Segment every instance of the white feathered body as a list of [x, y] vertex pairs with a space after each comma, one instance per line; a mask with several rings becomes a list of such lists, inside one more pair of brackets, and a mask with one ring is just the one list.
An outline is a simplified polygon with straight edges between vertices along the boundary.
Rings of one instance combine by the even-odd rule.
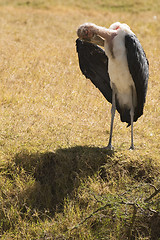
[[[116, 88], [116, 96], [119, 103], [122, 108], [126, 106], [130, 110], [132, 106], [135, 107], [137, 101], [135, 85], [131, 75], [129, 71], [126, 52], [125, 43], [125, 35], [128, 34], [134, 34], [126, 24], [121, 24], [121, 27], [119, 28], [117, 32], [117, 36], [114, 37], [112, 41], [112, 51], [111, 51], [109, 46], [107, 40], [105, 40], [104, 49], [105, 47], [105, 52], [109, 59], [108, 66], [108, 70], [110, 78], [110, 83], [112, 90], [113, 88], [113, 83]], [[113, 26], [111, 25], [111, 30]]]

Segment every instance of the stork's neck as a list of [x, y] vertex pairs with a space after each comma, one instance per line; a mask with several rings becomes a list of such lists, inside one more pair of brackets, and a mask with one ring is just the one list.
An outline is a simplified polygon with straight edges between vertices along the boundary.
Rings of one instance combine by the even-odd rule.
[[111, 39], [109, 38], [113, 39], [117, 34], [117, 31], [115, 30], [109, 29], [102, 27], [97, 26], [97, 35], [98, 35], [103, 38], [106, 39]]
[[113, 41], [114, 37], [118, 36], [117, 35], [117, 32], [116, 31], [112, 32], [113, 31], [110, 32], [109, 30], [108, 35], [106, 35], [105, 42], [105, 47], [104, 45], [105, 49], [107, 47], [109, 51], [110, 55], [110, 57], [114, 58], [115, 56], [114, 57], [113, 46]]
[[112, 57], [114, 57], [113, 50], [113, 40], [116, 35], [117, 37], [117, 30], [109, 29], [102, 27], [97, 27], [97, 35], [98, 35], [103, 38], [104, 38], [105, 42], [105, 46], [107, 43], [108, 47], [108, 48]]

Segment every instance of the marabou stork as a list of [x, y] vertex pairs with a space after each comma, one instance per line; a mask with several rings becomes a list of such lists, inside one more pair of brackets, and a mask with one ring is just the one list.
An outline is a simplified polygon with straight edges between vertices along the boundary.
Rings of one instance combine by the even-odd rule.
[[[119, 112], [121, 121], [128, 123], [129, 127], [131, 124], [131, 144], [130, 149], [134, 149], [133, 136], [133, 122], [136, 122], [139, 117], [143, 114], [143, 110], [146, 97], [149, 74], [149, 63], [146, 57], [146, 55], [138, 39], [127, 24], [124, 24], [117, 22], [111, 25], [109, 29], [98, 26], [92, 23], [86, 23], [80, 26], [77, 31], [78, 38], [76, 42], [80, 68], [85, 77], [91, 80], [93, 84], [97, 87], [108, 101], [112, 103], [111, 116], [110, 136], [107, 148], [113, 150], [112, 141], [113, 124], [116, 109]], [[98, 46], [97, 45], [103, 46], [104, 50]]]

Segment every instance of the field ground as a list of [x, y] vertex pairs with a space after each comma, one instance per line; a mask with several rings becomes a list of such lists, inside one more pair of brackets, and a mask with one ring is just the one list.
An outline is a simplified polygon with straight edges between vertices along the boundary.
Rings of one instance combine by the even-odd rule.
[[[0, 130], [0, 239], [7, 239], [103, 239], [118, 240], [135, 239], [156, 240], [160, 239], [160, 198], [159, 194], [160, 182], [160, 83], [159, 79], [160, 71], [160, 0], [144, 0], [119, 0], [115, 2], [100, 0], [67, 1], [49, 0], [45, 1], [37, 0], [28, 1], [8, 0], [4, 1], [0, 0]], [[108, 141], [110, 122], [110, 106], [96, 88], [80, 73], [75, 45], [77, 27], [84, 22], [93, 22], [98, 25], [107, 26], [116, 21], [124, 22], [129, 25], [139, 38], [144, 48], [150, 63], [150, 76], [146, 103], [143, 116], [134, 124], [135, 151], [129, 151], [130, 139], [130, 128], [126, 128], [126, 124], [120, 122], [119, 116], [117, 113], [115, 119], [113, 142], [115, 149], [114, 153], [103, 150]]]

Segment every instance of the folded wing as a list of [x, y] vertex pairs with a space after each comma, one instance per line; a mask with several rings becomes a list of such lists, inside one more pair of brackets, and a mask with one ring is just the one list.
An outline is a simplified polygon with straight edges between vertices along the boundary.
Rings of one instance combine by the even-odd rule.
[[110, 86], [110, 78], [108, 72], [108, 58], [105, 54], [104, 50], [99, 47], [98, 46], [91, 43], [86, 42], [79, 39], [77, 39], [76, 42], [77, 51], [79, 60], [79, 65], [82, 72], [85, 76], [87, 78], [91, 80], [93, 84], [97, 87], [106, 99], [111, 103], [112, 101], [112, 90]]
[[149, 73], [149, 63], [147, 59], [144, 51], [138, 39], [135, 35], [126, 35], [125, 38], [125, 44], [127, 57], [128, 65], [129, 70], [135, 85], [137, 96], [137, 105], [135, 109], [134, 116], [134, 121], [138, 121], [137, 120], [143, 113], [144, 104], [146, 100], [146, 96], [148, 83]]

